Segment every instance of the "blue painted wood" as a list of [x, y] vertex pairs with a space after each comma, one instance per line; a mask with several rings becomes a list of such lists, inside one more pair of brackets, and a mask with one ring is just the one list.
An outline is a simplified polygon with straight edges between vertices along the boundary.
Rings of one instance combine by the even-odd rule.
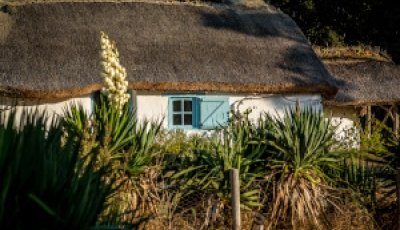
[[[172, 95], [174, 96], [169, 96], [168, 107], [168, 128], [171, 129], [194, 129], [198, 128], [198, 124], [197, 119], [198, 121], [197, 110], [198, 112], [197, 105], [197, 98], [195, 97], [189, 97], [186, 95], [180, 95], [182, 96], [176, 95]], [[181, 115], [182, 119], [182, 123], [183, 122], [185, 113], [186, 114], [192, 114], [192, 124], [190, 125], [174, 125], [173, 122], [173, 116], [174, 114], [179, 115]], [[183, 106], [184, 108], [184, 101], [186, 100], [191, 100], [192, 102], [192, 112], [185, 112]], [[174, 112], [173, 109], [173, 102], [175, 101], [181, 101], [181, 112]]]
[[200, 120], [199, 124], [200, 128], [205, 129], [213, 129], [224, 126], [227, 124], [229, 116], [229, 98], [225, 96], [205, 96], [200, 98]]
[[[198, 129], [214, 129], [226, 125], [228, 121], [230, 105], [229, 104], [229, 97], [225, 96], [209, 96], [203, 95], [183, 94], [179, 95], [173, 94], [168, 96], [168, 129], [181, 129], [185, 130]], [[173, 114], [181, 114], [183, 120], [184, 114], [192, 114], [192, 125], [173, 125]], [[192, 113], [183, 112], [183, 108], [184, 100], [192, 100]], [[181, 107], [182, 112], [173, 112], [173, 101], [181, 101]]]

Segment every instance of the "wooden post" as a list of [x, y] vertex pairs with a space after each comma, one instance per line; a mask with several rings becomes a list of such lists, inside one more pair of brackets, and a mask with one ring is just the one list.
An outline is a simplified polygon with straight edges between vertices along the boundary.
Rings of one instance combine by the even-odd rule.
[[395, 137], [398, 138], [399, 136], [400, 118], [399, 120], [399, 111], [396, 105], [394, 107], [394, 117], [395, 117], [394, 121], [394, 125], [393, 130], [394, 128]]
[[[400, 166], [399, 162], [396, 162], [397, 165], [396, 170], [396, 189], [397, 207], [397, 229], [400, 230]], [[395, 137], [397, 138], [397, 142], [399, 142], [399, 113], [398, 109], [396, 105], [394, 105], [394, 117], [395, 115], [394, 124], [394, 128], [393, 126]], [[398, 154], [400, 153], [396, 153], [394, 154]]]
[[264, 230], [265, 215], [261, 213], [255, 213], [255, 218], [254, 218], [252, 230]]
[[[396, 169], [396, 190], [397, 206], [397, 230], [400, 230], [400, 169], [398, 166]], [[398, 162], [397, 164], [399, 164]]]
[[372, 133], [372, 110], [370, 105], [368, 105], [367, 108], [367, 126], [368, 138], [370, 138]]
[[241, 228], [240, 204], [240, 187], [239, 170], [237, 169], [231, 169], [230, 175], [231, 185], [231, 193], [232, 201], [231, 199], [232, 207], [232, 219], [233, 223], [232, 226], [232, 230], [240, 230]]

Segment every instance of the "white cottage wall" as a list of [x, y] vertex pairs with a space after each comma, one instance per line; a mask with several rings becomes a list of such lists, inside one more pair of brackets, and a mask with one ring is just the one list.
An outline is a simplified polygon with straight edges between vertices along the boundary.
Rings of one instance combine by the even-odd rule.
[[134, 107], [136, 111], [137, 118], [142, 121], [145, 120], [159, 120], [163, 119], [163, 124], [161, 125], [165, 128], [169, 127], [168, 126], [168, 118], [167, 120], [168, 112], [168, 97], [161, 95], [163, 94], [141, 92], [137, 92], [133, 94], [133, 99]]
[[[302, 108], [310, 106], [317, 110], [321, 110], [322, 108], [320, 95], [297, 95], [293, 96], [285, 95], [287, 96], [279, 95], [261, 95], [255, 96], [251, 95], [229, 94], [206, 94], [209, 95], [228, 96], [231, 109], [237, 112], [244, 112], [248, 109], [253, 110], [249, 117], [254, 120], [258, 119], [261, 114], [265, 112], [282, 115], [285, 108], [296, 105], [298, 99]], [[156, 92], [141, 92], [139, 91], [134, 94], [134, 102], [138, 119], [140, 120], [149, 119], [151, 120], [164, 118], [163, 125], [164, 128], [168, 128], [168, 120], [166, 119], [168, 115], [168, 95], [164, 95]]]
[[[228, 96], [231, 109], [237, 112], [243, 113], [248, 109], [253, 110], [249, 117], [256, 121], [262, 113], [266, 112], [272, 114], [282, 115], [285, 108], [296, 105], [298, 99], [302, 108], [311, 107], [317, 110], [322, 110], [322, 99], [320, 95], [255, 95], [226, 94], [223, 96]], [[92, 94], [76, 97], [78, 98], [51, 100], [19, 99], [4, 97], [0, 97], [0, 109], [1, 113], [9, 113], [9, 109], [12, 105], [17, 107], [17, 113], [21, 114], [23, 108], [28, 109], [37, 109], [41, 112], [46, 110], [49, 115], [62, 115], [65, 108], [72, 104], [80, 104], [90, 113], [93, 107]], [[157, 92], [151, 92], [139, 91], [133, 93], [133, 106], [136, 110], [136, 114], [139, 120], [157, 120], [164, 119], [162, 124], [164, 128], [168, 128], [168, 96]], [[325, 107], [324, 110], [327, 115], [331, 115], [333, 125], [338, 125], [336, 132], [336, 137], [340, 139], [344, 138], [355, 126], [355, 121], [358, 121], [357, 112], [354, 108]], [[216, 94], [210, 94], [215, 96]]]
[[73, 104], [77, 105], [81, 105], [90, 113], [92, 109], [92, 98], [91, 94], [69, 99], [46, 100], [40, 99], [27, 99], [4, 97], [0, 97], [0, 113], [2, 113], [2, 118], [4, 118], [4, 114], [7, 117], [11, 110], [11, 108], [16, 108], [16, 116], [19, 117], [24, 109], [31, 110], [36, 110], [40, 113], [45, 112], [50, 116], [56, 115], [57, 116], [62, 116], [66, 108]]
[[300, 108], [305, 108], [310, 107], [318, 111], [322, 110], [321, 100], [322, 100], [320, 95], [297, 95], [293, 96], [285, 95], [275, 95], [253, 96], [234, 95], [230, 95], [230, 100], [231, 108], [236, 112], [242, 113], [249, 109], [252, 111], [249, 116], [251, 120], [256, 120], [265, 112], [274, 115], [283, 116], [284, 110], [290, 107], [296, 106], [296, 100], [300, 103]]
[[359, 123], [359, 117], [357, 109], [349, 106], [345, 107], [329, 106], [324, 106], [324, 110], [327, 115], [331, 117], [331, 121], [334, 126], [337, 126], [336, 131], [336, 138], [345, 142], [348, 143], [349, 147], [359, 147], [359, 131], [355, 123]]

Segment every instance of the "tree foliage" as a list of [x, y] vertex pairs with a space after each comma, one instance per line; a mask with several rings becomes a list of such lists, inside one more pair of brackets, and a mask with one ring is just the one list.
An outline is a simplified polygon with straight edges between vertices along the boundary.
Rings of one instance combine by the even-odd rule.
[[269, 2], [278, 7], [294, 19], [313, 44], [320, 45], [357, 45], [361, 43], [374, 46], [379, 46], [385, 49], [398, 61], [400, 57], [400, 8], [396, 6], [395, 1], [387, 0], [355, 0], [351, 1], [345, 0], [330, 1], [316, 0], [270, 0]]

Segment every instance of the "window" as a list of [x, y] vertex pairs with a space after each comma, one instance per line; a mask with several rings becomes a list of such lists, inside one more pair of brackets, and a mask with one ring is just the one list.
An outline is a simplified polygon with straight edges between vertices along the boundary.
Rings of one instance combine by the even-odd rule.
[[175, 95], [169, 97], [168, 120], [168, 124], [169, 128], [188, 129], [214, 129], [221, 126], [226, 125], [229, 115], [229, 106], [228, 97], [220, 96], [196, 96], [190, 97], [183, 95]]
[[172, 118], [170, 122], [172, 127], [191, 128], [195, 126], [193, 116], [194, 118], [194, 107], [193, 109], [194, 102], [193, 98], [172, 98], [174, 99], [171, 99], [172, 112], [170, 108]]

